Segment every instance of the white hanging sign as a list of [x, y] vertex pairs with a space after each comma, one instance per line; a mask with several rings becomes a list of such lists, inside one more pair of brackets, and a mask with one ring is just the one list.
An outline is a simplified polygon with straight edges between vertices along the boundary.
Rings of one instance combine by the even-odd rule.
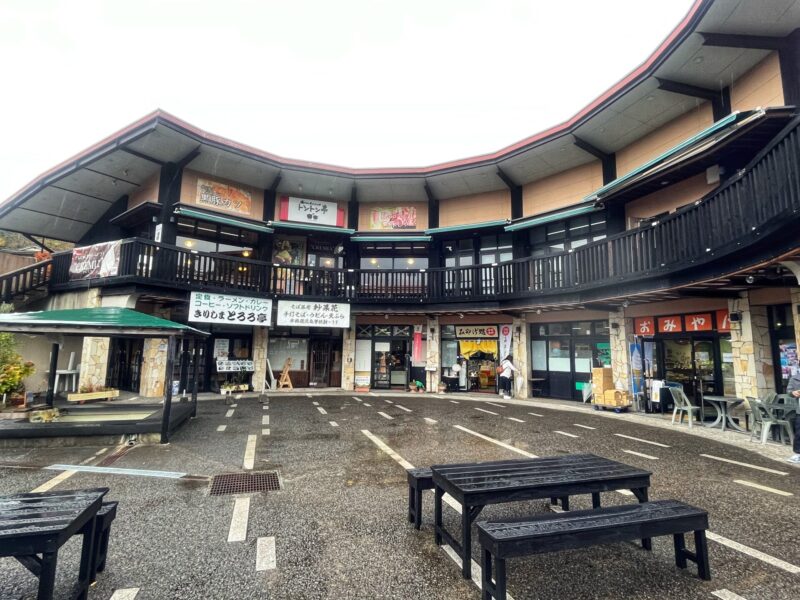
[[259, 298], [201, 292], [191, 292], [188, 320], [195, 322], [250, 326], [269, 326], [271, 321], [272, 299]]
[[298, 222], [320, 225], [337, 226], [338, 206], [336, 202], [290, 197], [288, 199], [288, 220]]
[[277, 325], [282, 326], [309, 327], [334, 328], [350, 328], [350, 305], [345, 303], [309, 302], [286, 300], [279, 300], [277, 311]]

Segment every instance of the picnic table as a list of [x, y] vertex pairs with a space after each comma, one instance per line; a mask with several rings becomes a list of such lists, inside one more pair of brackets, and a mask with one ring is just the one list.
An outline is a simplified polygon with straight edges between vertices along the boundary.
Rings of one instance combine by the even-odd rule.
[[743, 403], [743, 400], [736, 397], [708, 395], [702, 395], [702, 401], [710, 403], [717, 413], [715, 421], [709, 424], [704, 425], [709, 428], [720, 427], [724, 432], [728, 427], [740, 432], [746, 431], [737, 425], [731, 418], [731, 410]]
[[[640, 502], [647, 502], [651, 472], [636, 468], [592, 454], [573, 454], [561, 456], [477, 463], [434, 465], [431, 469], [435, 492], [435, 541], [438, 546], [445, 540], [462, 560], [462, 574], [465, 579], [471, 578], [471, 525], [486, 505], [536, 499], [561, 499], [564, 510], [569, 510], [569, 496], [579, 494], [591, 494], [594, 509], [600, 507], [600, 492], [629, 489]], [[444, 493], [449, 493], [461, 506], [461, 533], [459, 541], [445, 529], [442, 522], [442, 503]], [[649, 549], [649, 540], [643, 540], [643, 545]]]
[[81, 600], [86, 600], [94, 571], [96, 559], [94, 545], [96, 517], [108, 488], [99, 488], [87, 490], [28, 493], [0, 497], [0, 557], [12, 556], [39, 579], [38, 600], [53, 598], [55, 579], [59, 549], [75, 534], [83, 535], [78, 582], [72, 597]]

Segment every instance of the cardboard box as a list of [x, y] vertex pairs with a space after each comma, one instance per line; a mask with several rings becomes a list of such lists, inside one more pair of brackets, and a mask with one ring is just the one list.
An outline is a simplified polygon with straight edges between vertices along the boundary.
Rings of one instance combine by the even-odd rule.
[[613, 382], [613, 372], [611, 367], [604, 367], [600, 368], [592, 368], [592, 378], [593, 382], [601, 383], [609, 383]]
[[[630, 404], [628, 392], [614, 389], [605, 390], [602, 397], [602, 404], [610, 406], [624, 406]], [[598, 403], [601, 403], [599, 400], [598, 398]]]

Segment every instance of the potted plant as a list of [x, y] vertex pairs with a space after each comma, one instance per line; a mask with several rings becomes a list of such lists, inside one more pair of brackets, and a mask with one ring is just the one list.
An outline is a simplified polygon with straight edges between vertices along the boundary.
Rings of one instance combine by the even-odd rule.
[[[16, 351], [17, 342], [12, 333], [0, 333], [0, 397], [4, 406], [9, 399], [12, 405], [24, 405], [25, 391], [23, 380], [35, 372], [34, 364], [29, 361], [23, 361], [21, 356]], [[0, 307], [0, 313], [6, 313], [13, 312], [13, 305], [3, 303]]]
[[76, 402], [83, 403], [88, 400], [106, 399], [110, 400], [119, 396], [119, 389], [112, 388], [105, 386], [97, 386], [90, 384], [82, 385], [77, 393], [71, 393], [67, 395], [67, 400], [71, 402]]

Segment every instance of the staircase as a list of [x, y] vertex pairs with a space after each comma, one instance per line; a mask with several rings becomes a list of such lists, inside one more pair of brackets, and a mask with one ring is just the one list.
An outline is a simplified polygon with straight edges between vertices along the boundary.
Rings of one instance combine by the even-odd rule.
[[0, 302], [14, 304], [16, 308], [45, 295], [52, 271], [52, 259], [43, 261], [0, 275]]

